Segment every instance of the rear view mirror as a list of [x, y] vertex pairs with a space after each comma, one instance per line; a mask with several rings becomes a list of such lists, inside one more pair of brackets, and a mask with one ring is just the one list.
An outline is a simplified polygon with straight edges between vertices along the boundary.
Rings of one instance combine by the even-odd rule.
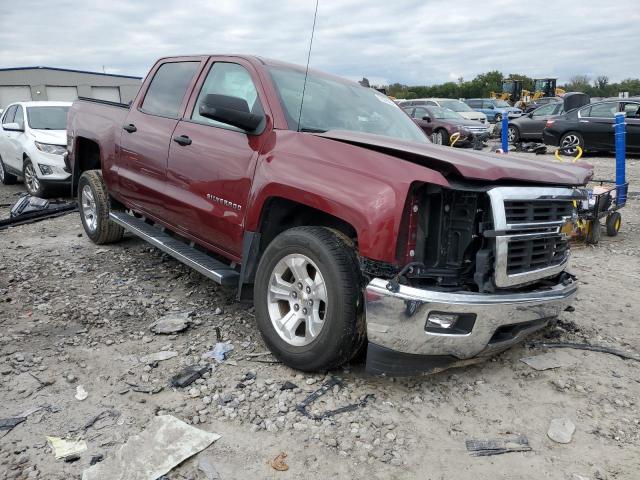
[[251, 113], [246, 100], [238, 97], [215, 94], [208, 94], [200, 104], [199, 108], [199, 112], [201, 116], [237, 127], [247, 131], [253, 131], [259, 126], [263, 119], [263, 115]]
[[431, 117], [427, 116], [423, 116], [422, 119], [423, 120], [429, 122], [431, 122]]
[[3, 129], [9, 131], [15, 131], [24, 132], [24, 128], [22, 127], [17, 123], [6, 123], [8, 124], [3, 124]]

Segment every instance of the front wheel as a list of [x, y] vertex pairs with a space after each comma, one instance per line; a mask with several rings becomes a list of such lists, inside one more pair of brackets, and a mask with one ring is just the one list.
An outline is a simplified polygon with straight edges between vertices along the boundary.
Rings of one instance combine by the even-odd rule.
[[508, 128], [508, 139], [509, 143], [514, 144], [518, 142], [520, 138], [520, 134], [518, 129], [516, 126], [510, 125]]
[[120, 240], [123, 236], [124, 232], [123, 228], [109, 219], [109, 200], [105, 184], [98, 170], [88, 170], [81, 174], [78, 184], [78, 204], [81, 218], [84, 229], [88, 237], [96, 244], [105, 244], [114, 242]]
[[364, 319], [362, 315], [361, 287], [362, 281], [354, 249], [340, 234], [323, 227], [298, 227], [283, 232], [273, 240], [265, 250], [258, 267], [254, 288], [254, 300], [258, 327], [266, 344], [276, 357], [290, 367], [305, 371], [316, 371], [334, 368], [350, 360], [358, 351], [365, 339]]
[[24, 161], [23, 166], [23, 170], [24, 182], [26, 187], [29, 194], [36, 197], [45, 197], [47, 192], [45, 187], [42, 182], [38, 177], [34, 166], [31, 160], [27, 157]]
[[446, 130], [441, 129], [437, 129], [432, 135], [432, 142], [435, 144], [448, 146], [449, 144], [450, 139], [448, 134]]

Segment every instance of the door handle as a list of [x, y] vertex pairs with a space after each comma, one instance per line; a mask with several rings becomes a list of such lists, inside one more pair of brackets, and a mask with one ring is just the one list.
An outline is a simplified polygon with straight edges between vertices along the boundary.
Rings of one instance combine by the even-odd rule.
[[184, 135], [180, 135], [173, 138], [174, 139], [172, 140], [180, 145], [185, 146], [189, 145], [193, 142], [192, 141], [188, 136]]
[[136, 126], [132, 124], [127, 124], [129, 125], [124, 125], [122, 128], [126, 131], [130, 133], [133, 133], [137, 131], [137, 130]]

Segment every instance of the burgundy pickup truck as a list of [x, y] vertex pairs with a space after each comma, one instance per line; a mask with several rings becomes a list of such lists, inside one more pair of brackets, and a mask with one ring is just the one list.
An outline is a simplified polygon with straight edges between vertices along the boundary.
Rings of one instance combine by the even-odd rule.
[[574, 206], [591, 174], [587, 167], [461, 151], [431, 144], [421, 130], [385, 95], [346, 80], [311, 70], [305, 83], [305, 68], [252, 56], [191, 56], [160, 59], [152, 68], [131, 106], [83, 98], [74, 103], [68, 117], [68, 164], [78, 196], [81, 218], [88, 237], [99, 244], [118, 241], [126, 229], [220, 284], [238, 287], [238, 298], [253, 298], [258, 327], [269, 349], [288, 366], [307, 371], [335, 368], [366, 347], [368, 371], [393, 375], [429, 372], [485, 359], [552, 323], [577, 292], [575, 277], [566, 272], [570, 249], [562, 228], [572, 218]]

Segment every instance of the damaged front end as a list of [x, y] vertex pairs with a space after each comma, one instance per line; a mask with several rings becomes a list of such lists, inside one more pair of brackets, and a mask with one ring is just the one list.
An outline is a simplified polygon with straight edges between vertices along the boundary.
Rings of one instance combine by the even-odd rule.
[[562, 231], [564, 225], [573, 218], [575, 201], [583, 198], [581, 190], [570, 188], [526, 186], [494, 187], [460, 185], [447, 189], [426, 185], [412, 192], [407, 202], [407, 211], [401, 229], [398, 256], [406, 267], [392, 277], [373, 276], [365, 290], [368, 343], [367, 371], [392, 375], [407, 375], [437, 371], [454, 366], [477, 362], [505, 349], [552, 322], [568, 305], [577, 290], [577, 283], [566, 271], [569, 255], [568, 240]]

